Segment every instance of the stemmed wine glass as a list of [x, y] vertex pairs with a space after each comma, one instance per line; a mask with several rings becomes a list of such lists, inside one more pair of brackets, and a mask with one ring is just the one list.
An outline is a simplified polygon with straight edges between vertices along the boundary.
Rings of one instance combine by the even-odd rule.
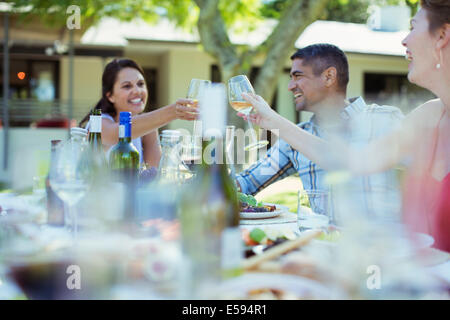
[[[211, 85], [211, 81], [209, 80], [196, 79], [192, 79], [189, 86], [187, 94], [187, 98], [193, 100], [198, 103], [198, 101], [204, 89]], [[194, 120], [193, 125], [193, 130], [191, 146], [191, 150], [190, 155], [191, 159], [185, 159], [189, 162], [194, 162], [195, 159], [200, 158], [199, 151], [201, 152], [201, 145], [197, 145], [197, 141], [199, 136], [200, 136], [197, 132], [197, 127], [198, 125], [197, 120]]]
[[50, 168], [49, 177], [50, 186], [60, 198], [64, 202], [65, 220], [66, 225], [72, 233], [75, 242], [77, 241], [78, 233], [78, 220], [77, 213], [74, 206], [83, 198], [87, 191], [88, 187], [89, 171], [83, 162], [83, 146], [73, 141], [69, 140], [56, 150], [56, 162], [54, 166]]
[[[253, 88], [248, 78], [244, 75], [239, 75], [229, 79], [228, 84], [228, 89], [229, 103], [233, 109], [248, 116], [251, 112], [253, 108], [251, 104], [243, 99], [242, 93], [255, 93]], [[258, 140], [254, 130], [251, 122], [247, 116], [247, 121], [250, 131], [251, 136], [251, 140], [250, 144], [245, 147], [246, 151], [260, 148], [266, 146], [269, 142], [266, 140]]]

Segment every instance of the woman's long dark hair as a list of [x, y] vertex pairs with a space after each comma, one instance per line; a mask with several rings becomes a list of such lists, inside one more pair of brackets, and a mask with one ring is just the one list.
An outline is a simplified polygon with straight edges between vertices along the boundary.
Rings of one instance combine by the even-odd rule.
[[83, 128], [88, 121], [91, 114], [94, 109], [100, 109], [103, 113], [111, 115], [113, 118], [116, 116], [117, 112], [114, 106], [107, 97], [107, 93], [112, 93], [115, 81], [116, 81], [118, 73], [125, 68], [133, 68], [137, 70], [144, 76], [144, 73], [140, 66], [135, 62], [132, 59], [115, 59], [106, 65], [102, 77], [102, 98], [98, 102], [94, 108], [80, 121], [79, 126]]

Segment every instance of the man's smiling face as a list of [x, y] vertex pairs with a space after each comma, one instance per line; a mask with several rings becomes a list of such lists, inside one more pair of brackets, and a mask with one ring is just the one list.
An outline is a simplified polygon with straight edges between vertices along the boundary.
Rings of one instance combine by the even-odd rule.
[[290, 73], [290, 81], [287, 89], [292, 92], [294, 96], [295, 105], [297, 111], [307, 111], [314, 112], [313, 106], [318, 102], [322, 101], [325, 97], [325, 84], [322, 75], [315, 75], [312, 66], [303, 64], [303, 59], [296, 58], [292, 61], [292, 65]]

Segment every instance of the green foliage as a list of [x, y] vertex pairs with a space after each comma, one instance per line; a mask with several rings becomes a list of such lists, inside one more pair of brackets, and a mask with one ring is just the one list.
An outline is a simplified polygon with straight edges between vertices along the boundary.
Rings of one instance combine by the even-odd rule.
[[264, 1], [264, 5], [260, 8], [260, 14], [264, 17], [268, 18], [279, 19], [282, 11], [283, 11], [286, 6], [287, 1], [285, 0], [270, 0], [268, 1]]
[[[412, 15], [416, 12], [419, 4], [419, 0], [330, 0], [323, 14], [320, 19], [324, 20], [357, 23], [365, 23], [370, 15], [370, 10], [371, 6], [402, 5], [407, 4], [412, 10]], [[264, 2], [264, 4], [260, 10], [261, 15], [265, 17], [278, 19], [286, 5], [288, 0], [269, 0]]]
[[262, 5], [260, 0], [221, 0], [219, 3], [219, 9], [226, 25], [228, 28], [232, 28], [234, 32], [239, 32], [251, 30], [255, 29], [263, 20], [259, 12]]
[[323, 20], [338, 21], [342, 22], [361, 23], [365, 23], [369, 16], [368, 9], [372, 1], [368, 0], [333, 0], [328, 3], [326, 10], [321, 18]]
[[[82, 26], [87, 27], [98, 22], [101, 18], [108, 17], [113, 17], [123, 21], [131, 21], [136, 18], [140, 18], [147, 22], [153, 23], [162, 17], [167, 18], [176, 25], [185, 29], [192, 30], [196, 25], [200, 11], [194, 0], [111, 0], [107, 1], [101, 0], [12, 0], [11, 2], [16, 10], [26, 9], [22, 16], [24, 22], [31, 15], [40, 17], [41, 21], [52, 27], [60, 27], [65, 25], [68, 15], [66, 11], [69, 6], [76, 5], [80, 7], [81, 21]], [[259, 10], [262, 4], [259, 0], [219, 0], [219, 9], [227, 27], [233, 27], [233, 31], [245, 31], [254, 29], [262, 20]]]

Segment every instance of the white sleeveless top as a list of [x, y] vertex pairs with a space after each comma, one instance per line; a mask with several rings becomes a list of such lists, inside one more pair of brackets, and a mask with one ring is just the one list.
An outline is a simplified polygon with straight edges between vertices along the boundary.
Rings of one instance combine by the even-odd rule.
[[[143, 157], [142, 142], [141, 137], [139, 137], [132, 140], [132, 143], [136, 148], [139, 153], [140, 158], [140, 162], [141, 164], [144, 162]], [[102, 114], [102, 118], [111, 120], [114, 122], [115, 122], [114, 118], [108, 114]], [[106, 151], [106, 157], [109, 158], [109, 154], [112, 146]], [[90, 125], [89, 121], [87, 125], [86, 124], [86, 129], [89, 130]]]

